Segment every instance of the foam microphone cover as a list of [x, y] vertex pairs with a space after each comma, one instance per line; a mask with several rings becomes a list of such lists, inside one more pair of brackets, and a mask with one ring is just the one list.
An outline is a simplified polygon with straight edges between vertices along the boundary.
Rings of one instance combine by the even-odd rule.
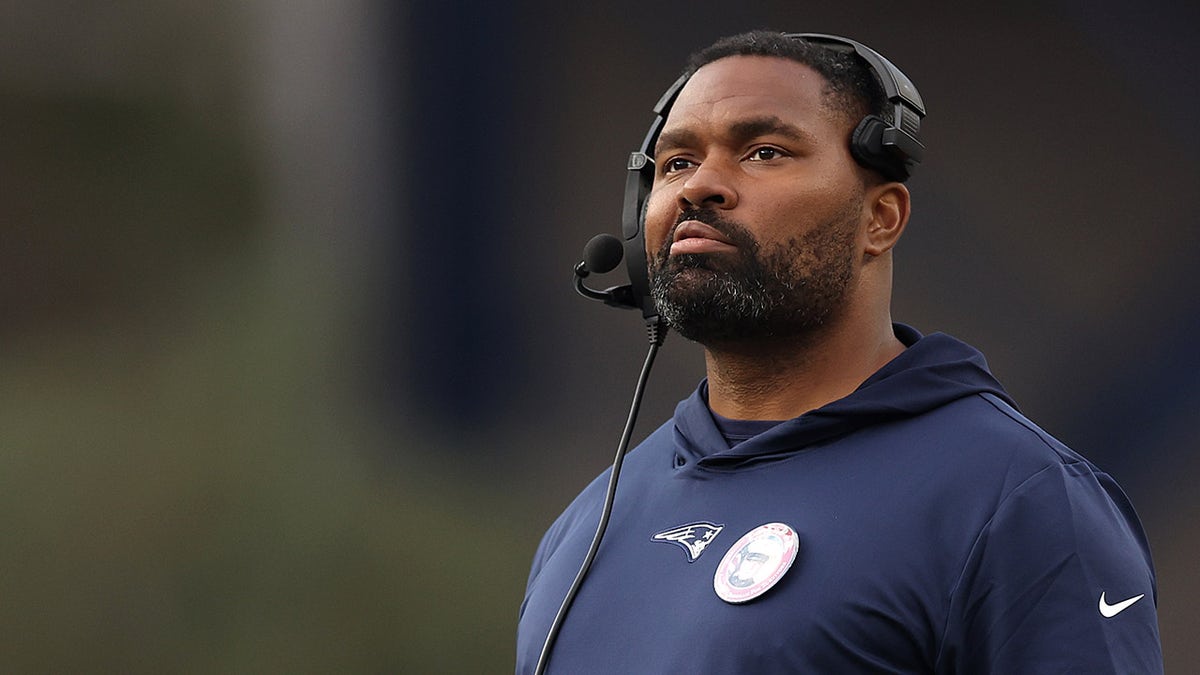
[[595, 273], [605, 273], [613, 270], [621, 263], [624, 253], [622, 241], [610, 234], [601, 234], [592, 238], [584, 248], [584, 261], [588, 270]]

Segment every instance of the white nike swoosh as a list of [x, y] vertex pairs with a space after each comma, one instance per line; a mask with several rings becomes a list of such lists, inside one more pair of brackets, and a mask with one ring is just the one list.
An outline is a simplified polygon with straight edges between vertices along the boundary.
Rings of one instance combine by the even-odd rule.
[[1100, 613], [1106, 618], [1110, 618], [1115, 616], [1143, 598], [1145, 594], [1141, 594], [1111, 605], [1106, 602], [1105, 593], [1102, 592], [1098, 605]]

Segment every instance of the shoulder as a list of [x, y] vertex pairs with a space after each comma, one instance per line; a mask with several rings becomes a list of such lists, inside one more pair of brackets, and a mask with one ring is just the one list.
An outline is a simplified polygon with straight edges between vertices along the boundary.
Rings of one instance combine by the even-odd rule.
[[[571, 502], [549, 527], [543, 536], [534, 558], [531, 577], [535, 577], [538, 571], [548, 558], [570, 537], [578, 539], [585, 533], [589, 535], [596, 528], [612, 471], [611, 465], [597, 475]], [[654, 466], [669, 467], [673, 444], [672, 438], [673, 423], [668, 421], [653, 432], [624, 457], [620, 481], [623, 489], [627, 489], [633, 484], [653, 479], [651, 475]]]
[[[990, 540], [993, 553], [997, 545], [1025, 546], [1029, 541], [1058, 545], [1070, 541], [1074, 550], [1084, 543], [1110, 543], [1127, 554], [1132, 553], [1141, 567], [1149, 566], [1149, 553], [1138, 517], [1125, 494], [1111, 476], [998, 397], [986, 393], [965, 397], [898, 426], [892, 438], [902, 447], [893, 450], [902, 455], [900, 471], [926, 487], [920, 492], [932, 510], [951, 508], [964, 536]], [[1085, 542], [1076, 539], [1079, 528], [1102, 528], [1107, 535]]]
[[[944, 654], [968, 672], [1027, 672], [1032, 664], [1066, 664], [1086, 651], [1090, 672], [1162, 672], [1156, 618], [1157, 586], [1148, 541], [1130, 501], [1112, 477], [1001, 400], [985, 394], [964, 402], [973, 432], [956, 470], [975, 476], [972, 488], [980, 491], [974, 539], [958, 573], [951, 596], [951, 619]], [[1106, 605], [1136, 597], [1143, 598], [1116, 617]], [[1070, 656], [1063, 650], [1063, 644], [1076, 645]], [[984, 478], [980, 465], [986, 465], [992, 477]]]
[[1081, 474], [1100, 474], [1104, 473], [1084, 457], [1047, 432], [1002, 399], [992, 394], [982, 393], [960, 399], [913, 420], [912, 427], [908, 432], [924, 439], [923, 448], [933, 456], [926, 459], [937, 463], [948, 474], [947, 479], [979, 488], [988, 483], [1002, 495], [1010, 493], [1027, 480], [1044, 471], [1065, 471]]

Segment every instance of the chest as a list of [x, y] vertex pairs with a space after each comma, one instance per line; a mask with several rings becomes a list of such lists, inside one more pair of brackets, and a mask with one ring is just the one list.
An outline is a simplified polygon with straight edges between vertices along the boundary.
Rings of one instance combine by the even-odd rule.
[[[554, 652], [555, 665], [567, 672], [857, 672], [884, 669], [893, 672], [929, 672], [936, 656], [954, 578], [968, 544], [968, 531], [917, 485], [883, 480], [873, 473], [839, 472], [835, 478], [814, 472], [774, 470], [696, 477], [678, 476], [648, 484], [631, 484], [620, 498], [602, 548], [568, 618]], [[521, 632], [543, 636], [588, 546], [596, 519], [588, 517], [563, 534], [531, 586]], [[794, 559], [786, 566], [780, 557], [791, 553], [772, 542], [766, 525], [785, 524], [795, 535]]]

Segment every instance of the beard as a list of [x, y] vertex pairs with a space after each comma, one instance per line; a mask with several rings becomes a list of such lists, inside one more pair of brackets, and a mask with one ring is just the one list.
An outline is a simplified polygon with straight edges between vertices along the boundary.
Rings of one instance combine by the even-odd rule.
[[668, 254], [672, 243], [670, 236], [650, 263], [651, 292], [662, 318], [683, 337], [708, 346], [737, 341], [806, 337], [816, 333], [832, 319], [843, 305], [854, 273], [857, 209], [848, 207], [831, 220], [785, 242], [762, 246], [745, 227], [723, 218], [713, 209], [690, 210], [680, 214], [676, 224], [693, 219], [715, 228], [737, 246], [734, 254]]

